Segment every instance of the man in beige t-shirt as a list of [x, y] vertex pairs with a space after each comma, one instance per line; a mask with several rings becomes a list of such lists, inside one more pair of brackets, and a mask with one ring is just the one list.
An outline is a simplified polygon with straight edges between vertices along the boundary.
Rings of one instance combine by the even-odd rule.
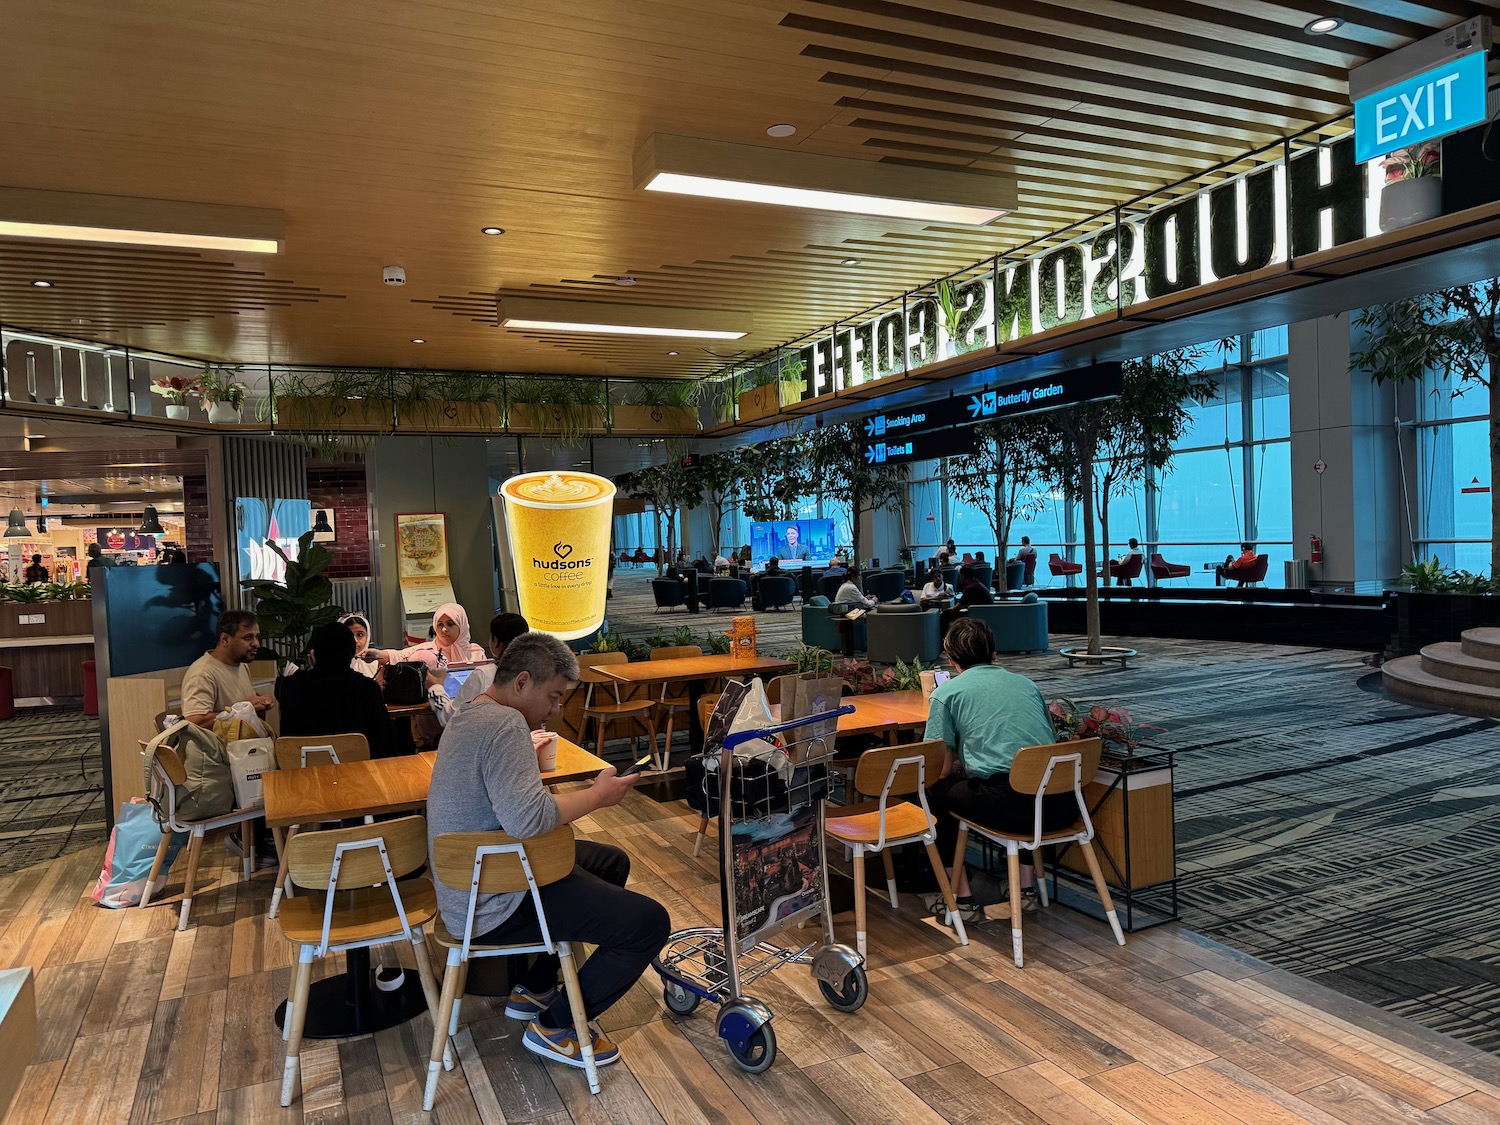
[[259, 627], [255, 614], [245, 610], [226, 610], [218, 618], [216, 647], [195, 661], [184, 676], [181, 691], [181, 711], [183, 717], [200, 726], [211, 729], [219, 713], [238, 702], [250, 701], [262, 717], [273, 704], [273, 699], [256, 692], [247, 667], [257, 657], [259, 645]]

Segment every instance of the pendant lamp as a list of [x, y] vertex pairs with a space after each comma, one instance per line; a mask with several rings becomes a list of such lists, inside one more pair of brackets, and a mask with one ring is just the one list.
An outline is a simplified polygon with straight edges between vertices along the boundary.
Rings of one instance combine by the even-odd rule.
[[9, 514], [7, 527], [4, 533], [4, 537], [13, 538], [26, 538], [31, 534], [24, 521], [24, 513], [18, 508], [12, 508]]
[[137, 530], [138, 534], [161, 535], [166, 533], [159, 520], [156, 508], [152, 506], [145, 506], [142, 523]]

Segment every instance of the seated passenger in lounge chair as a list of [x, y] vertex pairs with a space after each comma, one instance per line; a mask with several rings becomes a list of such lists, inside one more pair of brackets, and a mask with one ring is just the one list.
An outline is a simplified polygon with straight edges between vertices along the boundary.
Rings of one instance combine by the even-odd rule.
[[1215, 566], [1216, 582], [1220, 584], [1227, 577], [1234, 581], [1234, 571], [1247, 570], [1255, 564], [1257, 557], [1255, 546], [1251, 543], [1242, 543], [1242, 554], [1237, 558], [1231, 555], [1226, 557], [1225, 564]]

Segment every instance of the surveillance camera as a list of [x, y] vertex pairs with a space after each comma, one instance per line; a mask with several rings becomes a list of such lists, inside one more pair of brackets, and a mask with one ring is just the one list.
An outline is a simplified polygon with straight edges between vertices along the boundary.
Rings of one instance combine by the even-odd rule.
[[385, 284], [397, 286], [404, 285], [406, 281], [406, 272], [402, 266], [396, 265], [388, 265], [383, 268], [382, 279]]

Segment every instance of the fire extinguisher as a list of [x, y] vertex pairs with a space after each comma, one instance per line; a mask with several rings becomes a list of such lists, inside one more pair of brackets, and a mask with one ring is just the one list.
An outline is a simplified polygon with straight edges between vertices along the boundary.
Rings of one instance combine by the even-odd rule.
[[1320, 537], [1315, 535], [1310, 537], [1310, 562], [1315, 563], [1322, 563], [1322, 558], [1323, 546]]

